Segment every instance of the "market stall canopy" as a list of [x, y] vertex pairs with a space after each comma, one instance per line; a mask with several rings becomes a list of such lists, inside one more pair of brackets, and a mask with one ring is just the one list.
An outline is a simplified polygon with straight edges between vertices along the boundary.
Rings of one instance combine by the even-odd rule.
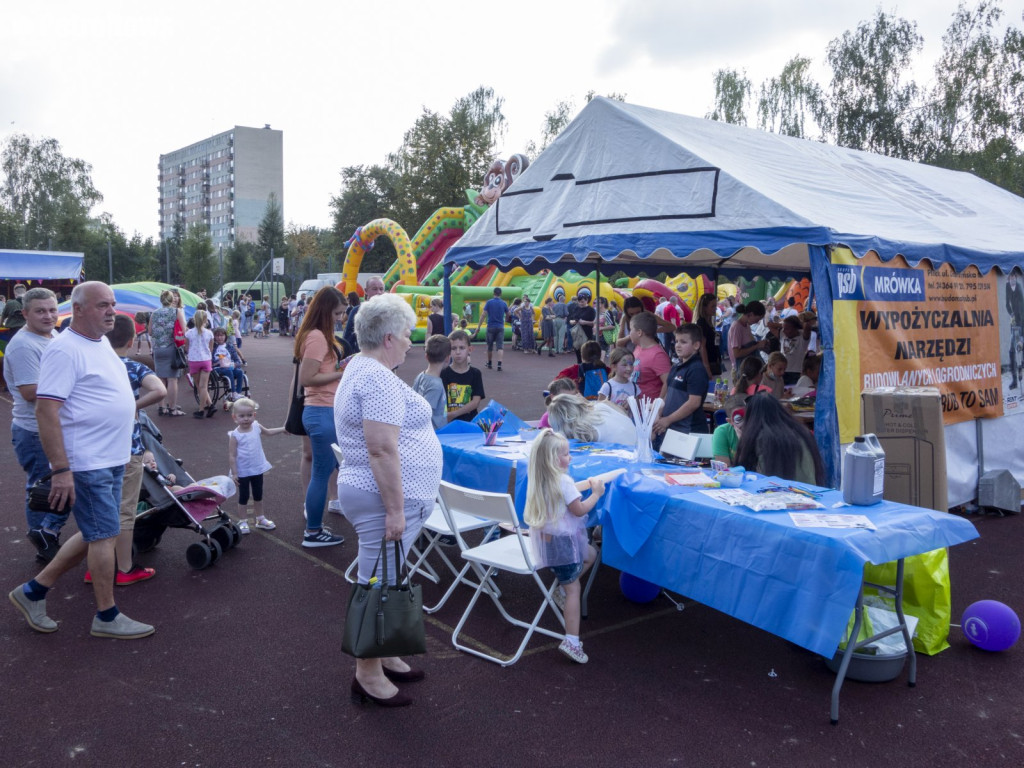
[[872, 249], [886, 262], [899, 254], [912, 264], [949, 262], [959, 271], [972, 264], [984, 273], [997, 266], [1005, 271], [1024, 262], [1024, 199], [969, 174], [699, 118], [694, 118], [596, 97], [445, 256], [446, 264], [481, 266], [488, 263], [537, 269], [559, 261], [580, 262], [598, 255], [623, 270], [685, 258], [687, 266], [803, 273], [810, 271], [807, 246], [847, 245], [858, 257]]
[[0, 280], [63, 280], [78, 281], [81, 277], [84, 257], [84, 253], [12, 250], [0, 250]]

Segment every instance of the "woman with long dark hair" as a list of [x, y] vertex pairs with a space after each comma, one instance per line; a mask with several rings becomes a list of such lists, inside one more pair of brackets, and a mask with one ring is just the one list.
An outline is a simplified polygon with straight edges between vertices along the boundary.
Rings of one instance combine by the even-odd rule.
[[768, 476], [772, 476], [787, 480], [821, 486], [826, 482], [824, 465], [812, 432], [775, 398], [770, 393], [758, 393], [746, 401], [743, 431], [737, 450], [735, 464]]
[[713, 379], [722, 374], [721, 357], [721, 351], [716, 339], [715, 323], [717, 306], [717, 296], [713, 293], [704, 293], [697, 302], [694, 314], [696, 323], [701, 331], [703, 339], [700, 350], [701, 359], [709, 378]]
[[305, 499], [306, 526], [302, 543], [303, 547], [323, 547], [341, 544], [345, 540], [321, 525], [328, 492], [328, 481], [338, 465], [331, 446], [336, 440], [334, 421], [334, 396], [343, 373], [344, 349], [335, 337], [335, 325], [344, 319], [346, 309], [342, 294], [333, 287], [323, 287], [313, 297], [295, 337], [294, 356], [299, 362], [299, 384], [305, 389], [305, 401], [302, 420], [312, 457], [312, 464]]

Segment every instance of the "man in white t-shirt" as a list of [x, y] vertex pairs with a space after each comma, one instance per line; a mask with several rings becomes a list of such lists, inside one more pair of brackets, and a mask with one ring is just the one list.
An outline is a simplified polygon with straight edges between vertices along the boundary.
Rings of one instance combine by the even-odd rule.
[[53, 560], [32, 580], [12, 590], [8, 598], [21, 611], [33, 629], [45, 633], [55, 632], [59, 625], [46, 615], [46, 595], [61, 575], [87, 559], [98, 610], [90, 631], [93, 636], [134, 640], [154, 633], [154, 627], [133, 620], [118, 611], [113, 594], [115, 571], [115, 540], [120, 530], [119, 511], [123, 471], [130, 458], [135, 401], [124, 364], [120, 361], [104, 334], [113, 328], [116, 302], [111, 288], [100, 282], [84, 282], [72, 291], [72, 320], [69, 328], [48, 345], [42, 356], [36, 395], [36, 412], [41, 440], [52, 472], [49, 504], [58, 511], [70, 507], [80, 530], [62, 546]]
[[29, 539], [37, 549], [37, 559], [46, 562], [52, 560], [59, 548], [59, 534], [68, 517], [68, 512], [41, 512], [30, 509], [28, 489], [49, 472], [49, 465], [39, 437], [39, 430], [35, 414], [36, 393], [42, 354], [56, 334], [54, 329], [58, 318], [57, 300], [54, 292], [37, 286], [25, 292], [21, 299], [25, 325], [15, 333], [5, 349], [4, 358], [4, 378], [13, 401], [12, 418], [12, 440], [18, 462], [27, 475], [25, 510]]

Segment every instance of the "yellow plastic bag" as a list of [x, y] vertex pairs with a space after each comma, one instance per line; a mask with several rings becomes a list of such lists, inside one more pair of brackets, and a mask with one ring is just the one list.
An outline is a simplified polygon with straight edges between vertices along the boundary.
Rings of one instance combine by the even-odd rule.
[[[951, 617], [951, 604], [948, 553], [946, 547], [919, 555], [905, 558], [903, 608], [905, 613], [916, 617], [919, 621], [913, 642], [916, 652], [933, 655], [949, 647], [947, 642]], [[897, 566], [896, 561], [880, 565], [866, 564], [864, 571], [865, 581], [888, 586], [895, 586]], [[894, 599], [883, 593], [880, 597], [889, 607], [894, 607]], [[877, 594], [877, 590], [866, 588], [865, 594]]]

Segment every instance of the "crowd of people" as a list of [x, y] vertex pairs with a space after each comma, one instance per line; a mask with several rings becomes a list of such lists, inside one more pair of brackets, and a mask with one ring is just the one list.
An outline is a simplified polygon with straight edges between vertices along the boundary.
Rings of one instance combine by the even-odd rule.
[[[17, 297], [24, 325], [7, 346], [5, 377], [15, 399], [12, 434], [18, 459], [26, 474], [26, 522], [43, 569], [9, 596], [35, 630], [50, 633], [59, 627], [47, 614], [46, 595], [60, 576], [86, 559], [97, 605], [92, 635], [133, 639], [152, 635], [155, 627], [127, 618], [113, 601], [113, 585], [147, 580], [156, 574], [131, 562], [131, 535], [140, 479], [148, 460], [139, 438], [138, 410], [155, 403], [164, 417], [185, 416], [177, 400], [184, 370], [196, 381], [200, 419], [213, 416], [206, 378], [218, 374], [230, 382], [228, 402], [234, 424], [227, 441], [230, 475], [238, 485], [238, 521], [247, 534], [251, 496], [255, 528], [273, 531], [277, 526], [263, 511], [263, 475], [270, 469], [261, 440], [286, 430], [259, 424], [256, 400], [244, 396], [243, 336], [266, 334], [270, 317], [269, 296], [257, 307], [246, 295], [230, 311], [205, 302], [187, 321], [178, 291], [163, 291], [160, 307], [142, 319], [117, 315], [112, 290], [101, 282], [86, 282], [74, 288], [69, 330], [56, 334], [57, 298], [44, 288], [29, 289]], [[713, 378], [732, 373], [733, 388], [712, 443], [717, 460], [796, 481], [822, 483], [824, 469], [811, 433], [781, 402], [781, 397], [814, 388], [821, 360], [814, 353], [814, 318], [791, 313], [780, 317], [757, 301], [734, 305], [703, 297], [689, 323], [675, 300], [664, 301], [660, 312], [647, 311], [638, 299], [626, 298], [621, 309], [602, 298], [595, 309], [585, 288], [568, 304], [563, 294], [545, 301], [538, 330], [529, 300], [508, 307], [498, 287], [484, 306], [477, 332], [487, 323], [485, 369], [502, 372], [505, 324], [513, 318], [515, 350], [552, 356], [574, 351], [576, 359], [544, 391], [547, 407], [531, 457], [526, 521], [544, 533], [534, 543], [564, 536], [575, 543], [556, 558], [538, 549], [537, 564], [551, 568], [559, 583], [556, 598], [566, 617], [566, 638], [559, 650], [579, 664], [587, 661], [579, 635], [579, 578], [596, 557], [579, 526], [605, 488], [601, 480], [568, 481], [568, 439], [634, 445], [637, 433], [626, 405], [630, 397], [662, 398], [664, 405], [652, 429], [657, 444], [668, 431], [706, 432], [705, 398]], [[471, 363], [472, 338], [465, 328], [429, 334], [424, 346], [425, 368], [409, 386], [394, 371], [408, 355], [417, 315], [401, 295], [386, 293], [383, 280], [372, 278], [362, 298], [325, 287], [309, 298], [283, 299], [278, 312], [279, 334], [294, 336], [295, 385], [303, 390], [301, 480], [305, 487], [303, 547], [335, 547], [345, 540], [324, 525], [325, 512], [344, 514], [358, 537], [358, 580], [365, 585], [381, 577], [382, 541], [401, 541], [409, 553], [436, 498], [442, 463], [436, 430], [455, 420], [473, 420], [485, 399], [484, 374]], [[399, 658], [357, 659], [351, 690], [354, 700], [399, 707], [412, 702], [395, 684], [421, 681], [426, 674]], [[49, 512], [33, 511], [28, 490], [46, 476], [50, 480]], [[152, 344], [153, 370], [129, 356], [143, 330]], [[430, 331], [444, 331], [443, 306], [431, 305]], [[60, 534], [71, 512], [79, 530], [61, 545]], [[395, 580], [399, 565], [389, 549], [388, 577]]]

